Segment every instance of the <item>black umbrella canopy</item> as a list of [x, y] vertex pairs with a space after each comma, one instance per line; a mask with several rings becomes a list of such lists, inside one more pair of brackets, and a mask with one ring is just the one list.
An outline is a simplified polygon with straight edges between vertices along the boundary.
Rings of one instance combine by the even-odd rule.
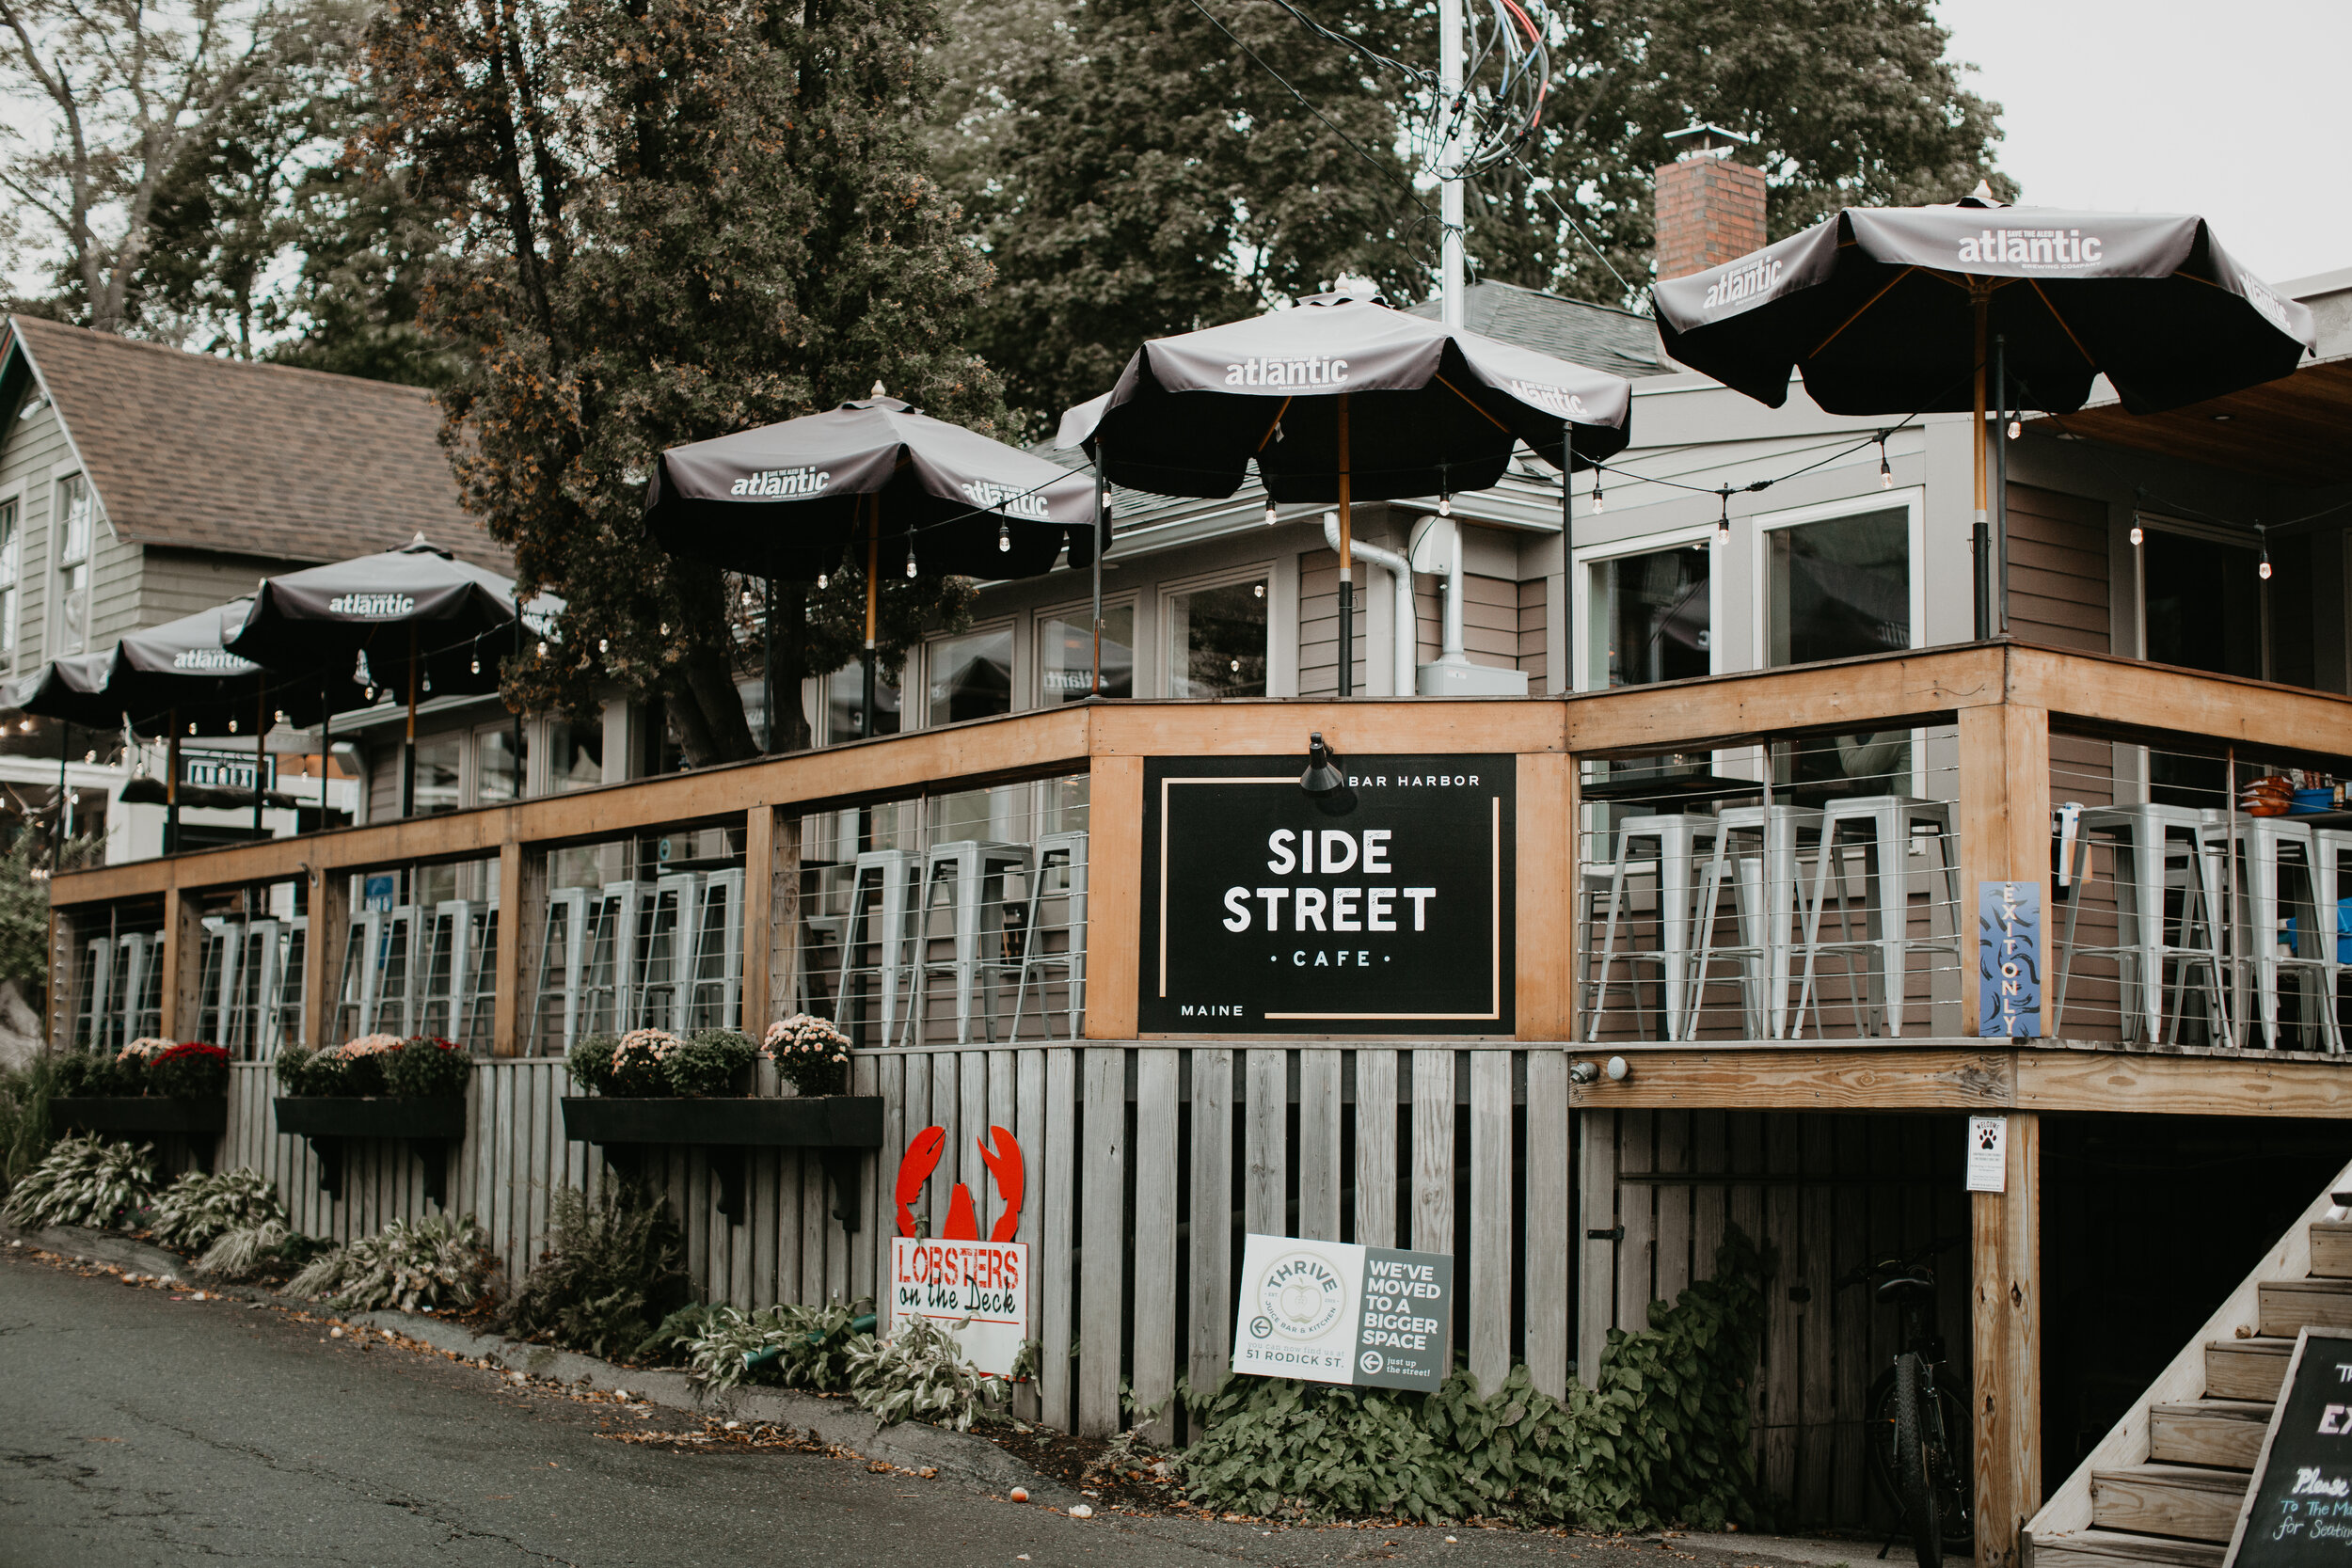
[[[247, 618], [226, 641], [228, 653], [256, 661], [278, 674], [345, 680], [397, 692], [407, 689], [411, 649], [415, 650], [421, 695], [485, 694], [498, 689], [500, 657], [513, 650], [516, 614], [512, 579], [455, 558], [419, 535], [409, 546], [391, 551], [268, 578], [260, 585]], [[561, 609], [558, 601], [544, 596], [522, 608], [527, 623]]]
[[853, 541], [861, 565], [869, 529], [878, 525], [882, 568], [898, 570], [911, 547], [922, 570], [993, 578], [1033, 576], [1050, 571], [1067, 541], [1075, 564], [1091, 560], [1092, 494], [1089, 479], [882, 395], [818, 414], [668, 450], [659, 458], [644, 509], [646, 525], [663, 549], [749, 574], [806, 582], [839, 568]]
[[2280, 296], [2233, 261], [2201, 217], [2002, 206], [1979, 195], [1947, 206], [1852, 210], [1727, 265], [1659, 284], [1654, 293], [1663, 346], [1672, 357], [1773, 407], [1785, 403], [1791, 370], [1802, 372], [1808, 393], [1827, 412], [1854, 415], [1970, 410], [1986, 333], [2002, 337], [2008, 377], [2025, 405], [2063, 413], [2079, 407], [2103, 373], [2132, 413], [2155, 413], [2289, 374], [2317, 342], [2310, 310]]
[[125, 716], [105, 689], [114, 665], [115, 649], [51, 660], [8, 686], [5, 704], [11, 710], [95, 729], [117, 729]]
[[1115, 483], [1164, 495], [1222, 499], [1239, 489], [1254, 458], [1270, 496], [1281, 502], [1337, 501], [1344, 467], [1354, 500], [1371, 500], [1484, 488], [1499, 482], [1518, 442], [1557, 463], [1567, 426], [1579, 464], [1614, 456], [1629, 439], [1630, 388], [1625, 379], [1392, 309], [1367, 290], [1320, 294], [1264, 316], [1148, 341], [1132, 356], [1112, 391], [1065, 413], [1057, 440], [1064, 447], [1084, 446]]
[[246, 597], [128, 635], [119, 642], [105, 694], [137, 729], [155, 730], [169, 717], [185, 735], [253, 735], [257, 721], [265, 729], [282, 711], [288, 723], [306, 728], [318, 722], [323, 711], [343, 711], [363, 705], [361, 693], [347, 671], [330, 672], [326, 690], [316, 676], [291, 676], [273, 672], [227, 649], [226, 642], [247, 622], [254, 600]]

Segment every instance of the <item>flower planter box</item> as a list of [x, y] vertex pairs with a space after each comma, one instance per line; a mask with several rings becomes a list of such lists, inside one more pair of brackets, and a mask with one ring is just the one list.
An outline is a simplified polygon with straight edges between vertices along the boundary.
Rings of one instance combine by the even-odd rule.
[[567, 1096], [562, 1101], [566, 1137], [604, 1148], [609, 1161], [627, 1166], [635, 1164], [639, 1150], [649, 1146], [706, 1147], [713, 1150], [711, 1165], [720, 1181], [719, 1212], [737, 1221], [743, 1217], [743, 1154], [753, 1148], [802, 1148], [818, 1149], [834, 1194], [834, 1214], [850, 1233], [859, 1229], [859, 1153], [882, 1146], [882, 1101], [880, 1096], [835, 1095], [794, 1098], [643, 1098]]
[[55, 1126], [99, 1132], [217, 1134], [227, 1131], [226, 1095], [199, 1099], [179, 1099], [165, 1097], [56, 1097], [48, 1101], [51, 1118]]
[[368, 1097], [277, 1097], [273, 1101], [278, 1132], [307, 1138], [319, 1159], [319, 1188], [339, 1198], [343, 1185], [343, 1147], [348, 1140], [364, 1138], [405, 1140], [413, 1148], [422, 1164], [424, 1196], [436, 1205], [445, 1205], [447, 1164], [451, 1146], [462, 1143], [466, 1131], [466, 1101], [457, 1098], [412, 1099]]

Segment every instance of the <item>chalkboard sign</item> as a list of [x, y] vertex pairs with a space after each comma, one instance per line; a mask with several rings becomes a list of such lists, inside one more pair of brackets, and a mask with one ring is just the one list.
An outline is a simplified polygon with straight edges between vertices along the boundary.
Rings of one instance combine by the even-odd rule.
[[2352, 1333], [2301, 1330], [2223, 1568], [2352, 1568]]

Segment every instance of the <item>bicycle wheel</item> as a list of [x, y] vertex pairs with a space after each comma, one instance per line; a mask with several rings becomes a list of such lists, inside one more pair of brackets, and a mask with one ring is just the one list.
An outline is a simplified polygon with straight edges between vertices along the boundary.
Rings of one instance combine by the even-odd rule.
[[1894, 1365], [1895, 1416], [1892, 1459], [1905, 1530], [1912, 1541], [1919, 1568], [1942, 1568], [1943, 1544], [1936, 1486], [1931, 1473], [1924, 1436], [1930, 1418], [1925, 1402], [1934, 1396], [1918, 1355], [1906, 1353]]
[[1872, 1488], [1888, 1512], [1899, 1517], [1903, 1509], [1894, 1464], [1895, 1403], [1895, 1375], [1891, 1364], [1873, 1380], [1867, 1394], [1868, 1416], [1865, 1430], [1867, 1467]]
[[1940, 1371], [1934, 1386], [1938, 1431], [1932, 1434], [1931, 1462], [1944, 1552], [1947, 1556], [1967, 1558], [1973, 1551], [1973, 1469], [1969, 1460], [1972, 1434], [1966, 1400]]

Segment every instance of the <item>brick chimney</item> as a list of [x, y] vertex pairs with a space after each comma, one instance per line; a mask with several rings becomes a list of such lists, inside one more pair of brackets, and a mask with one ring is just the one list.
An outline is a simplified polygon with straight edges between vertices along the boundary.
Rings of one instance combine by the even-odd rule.
[[1677, 160], [1656, 168], [1655, 266], [1659, 281], [1698, 273], [1763, 248], [1767, 242], [1765, 176], [1758, 170], [1731, 161], [1732, 153], [1752, 139], [1709, 124], [1698, 124], [1667, 135], [1666, 140], [1677, 150]]

